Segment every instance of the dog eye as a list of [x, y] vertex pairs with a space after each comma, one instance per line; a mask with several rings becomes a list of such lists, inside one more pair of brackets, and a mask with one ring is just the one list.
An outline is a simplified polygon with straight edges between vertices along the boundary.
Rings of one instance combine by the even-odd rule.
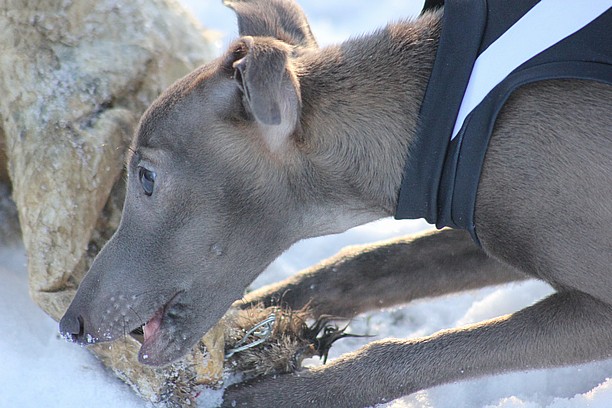
[[143, 167], [138, 167], [139, 171], [139, 179], [142, 187], [144, 191], [147, 196], [151, 196], [153, 192], [156, 175], [156, 173], [147, 169]]

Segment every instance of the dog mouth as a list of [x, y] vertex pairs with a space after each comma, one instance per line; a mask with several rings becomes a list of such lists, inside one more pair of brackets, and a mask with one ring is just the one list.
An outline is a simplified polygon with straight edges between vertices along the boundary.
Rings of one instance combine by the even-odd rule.
[[[134, 331], [133, 333], [140, 335], [142, 340], [141, 351], [143, 348], [148, 349], [152, 349], [155, 343], [159, 341], [159, 337], [162, 336], [162, 332], [161, 327], [166, 305], [164, 305], [157, 310], [153, 315], [145, 324]], [[139, 360], [148, 360], [149, 356], [148, 354], [139, 353]]]
[[[156, 310], [150, 318], [143, 325], [132, 331], [132, 335], [142, 343], [138, 355], [138, 359], [142, 364], [158, 366], [168, 363], [176, 358], [172, 357], [180, 347], [181, 342], [176, 339], [176, 322], [172, 322], [178, 317], [176, 308], [180, 308], [180, 303], [176, 300], [180, 292], [174, 295], [169, 301]], [[167, 350], [170, 348], [174, 350]]]
[[146, 341], [153, 341], [149, 340], [155, 336], [159, 335], [160, 329], [165, 312], [169, 305], [170, 301], [169, 301], [157, 309], [152, 316], [144, 323], [133, 329], [129, 334], [142, 344]]
[[[179, 359], [189, 352], [190, 348], [197, 342], [199, 333], [196, 327], [191, 324], [193, 312], [193, 306], [180, 295], [185, 292], [181, 290], [170, 296], [168, 302], [162, 303], [169, 297], [159, 299], [157, 305], [163, 304], [156, 309], [154, 304], [149, 303], [151, 299], [139, 302], [139, 304], [125, 302], [127, 296], [123, 295], [118, 296], [121, 303], [116, 303], [106, 308], [100, 323], [82, 317], [82, 313], [78, 310], [64, 316], [59, 329], [67, 339], [80, 344], [91, 344], [112, 341], [128, 334], [141, 344], [138, 354], [138, 361], [144, 365], [155, 366], [162, 366]], [[141, 317], [146, 317], [147, 313], [152, 313], [146, 321]], [[133, 296], [132, 301], [137, 300], [137, 296]], [[141, 311], [141, 308], [148, 311]]]
[[143, 343], [149, 343], [153, 341], [158, 336], [159, 336], [162, 319], [164, 312], [165, 306], [163, 306], [157, 310], [151, 318], [142, 327], [143, 339]]

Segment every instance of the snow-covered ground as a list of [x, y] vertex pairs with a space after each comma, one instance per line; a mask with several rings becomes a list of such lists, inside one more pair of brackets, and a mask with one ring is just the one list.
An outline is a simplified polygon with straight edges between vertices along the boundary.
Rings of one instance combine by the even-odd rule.
[[[0, 408], [17, 407], [94, 407], [143, 407], [147, 405], [132, 394], [129, 388], [107, 372], [95, 358], [83, 349], [58, 338], [57, 324], [36, 308], [28, 296], [27, 285], [26, 259], [22, 249], [0, 249], [0, 308], [3, 312], [0, 325]], [[575, 407], [608, 408], [612, 406], [612, 360], [585, 365], [557, 369], [515, 373], [437, 387], [397, 400], [385, 406], [396, 408], [421, 407], [454, 408], [469, 407], [530, 408], [541, 407], [562, 408]], [[351, 330], [356, 333], [376, 334], [377, 338], [390, 337], [415, 337], [430, 334], [440, 329], [454, 327], [511, 312], [531, 304], [550, 293], [551, 289], [540, 282], [526, 282], [475, 291], [411, 304], [405, 307], [360, 317], [351, 322]], [[330, 1], [302, 0], [300, 2], [310, 19], [315, 35], [321, 44], [327, 44], [374, 29], [387, 21], [416, 14], [421, 6], [421, 1], [389, 0], [336, 0]], [[297, 244], [271, 266], [255, 283], [260, 285], [281, 279], [300, 269], [332, 254], [345, 245], [368, 242], [417, 231], [428, 227], [423, 222], [383, 220], [348, 231], [344, 234], [305, 241]], [[204, 25], [220, 32], [219, 47], [223, 47], [236, 35], [234, 15], [220, 4], [220, 0], [182, 0]], [[333, 346], [331, 357], [359, 347], [367, 339], [344, 339]]]

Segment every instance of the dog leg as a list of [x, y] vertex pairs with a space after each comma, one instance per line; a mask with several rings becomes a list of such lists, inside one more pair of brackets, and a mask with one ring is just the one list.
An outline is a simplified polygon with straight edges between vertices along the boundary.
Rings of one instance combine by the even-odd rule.
[[335, 256], [288, 279], [252, 292], [244, 297], [242, 307], [258, 303], [268, 306], [276, 304], [298, 309], [308, 304], [315, 316], [327, 314], [349, 318], [366, 311], [405, 303], [418, 298], [438, 296], [445, 294], [524, 279], [528, 278], [516, 270], [488, 256], [474, 244], [468, 233], [458, 230], [445, 229], [370, 245], [348, 247]]
[[228, 389], [224, 401], [225, 406], [269, 407], [273, 406], [310, 407], [358, 407], [369, 406], [441, 384], [516, 370], [533, 369], [581, 363], [610, 357], [612, 346], [612, 306], [580, 292], [564, 292], [554, 294], [534, 305], [513, 314], [464, 328], [442, 331], [426, 338], [406, 340], [393, 339], [374, 342], [355, 352], [346, 355], [324, 366], [292, 374], [262, 380]]

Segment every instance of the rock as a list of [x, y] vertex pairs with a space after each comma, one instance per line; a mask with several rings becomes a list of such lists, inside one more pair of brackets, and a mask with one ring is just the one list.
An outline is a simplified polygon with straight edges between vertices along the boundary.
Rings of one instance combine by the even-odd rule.
[[0, 85], [3, 95], [0, 105], [14, 199], [19, 210], [24, 243], [28, 252], [32, 296], [39, 302], [39, 294], [63, 290], [69, 278], [83, 263], [96, 222], [113, 186], [121, 175], [126, 149], [138, 118], [151, 101], [168, 85], [210, 57], [210, 48], [203, 34], [174, 2], [162, 0], [148, 1], [89, 1], [9, 0], [0, 11], [0, 50]]
[[[117, 227], [123, 200], [124, 181], [122, 177], [126, 152], [135, 126], [142, 112], [165, 87], [212, 57], [212, 47], [204, 32], [174, 0], [4, 0], [0, 6], [0, 141], [4, 141], [4, 157], [0, 155], [0, 218], [13, 219], [13, 231], [20, 231], [14, 216], [17, 211], [29, 262], [30, 294], [42, 309], [57, 320], [63, 314], [74, 294], [76, 287], [97, 253]], [[135, 339], [113, 344], [111, 353], [104, 344], [93, 349], [103, 362], [119, 373], [144, 396], [152, 400], [162, 400], [160, 386], [183, 368], [179, 366], [145, 372], [135, 364]], [[14, 205], [8, 198], [11, 184]], [[12, 233], [0, 231], [0, 237]]]
[[18, 221], [17, 209], [14, 202], [11, 198], [10, 183], [0, 182], [0, 247], [7, 247], [16, 246], [20, 241], [21, 233]]
[[[0, 247], [4, 247], [13, 246], [21, 242], [21, 232], [18, 220], [17, 210], [14, 202], [11, 197], [11, 185], [6, 164], [7, 159], [5, 152], [5, 136], [1, 126], [0, 127]], [[2, 117], [0, 114], [0, 125], [3, 124]]]

